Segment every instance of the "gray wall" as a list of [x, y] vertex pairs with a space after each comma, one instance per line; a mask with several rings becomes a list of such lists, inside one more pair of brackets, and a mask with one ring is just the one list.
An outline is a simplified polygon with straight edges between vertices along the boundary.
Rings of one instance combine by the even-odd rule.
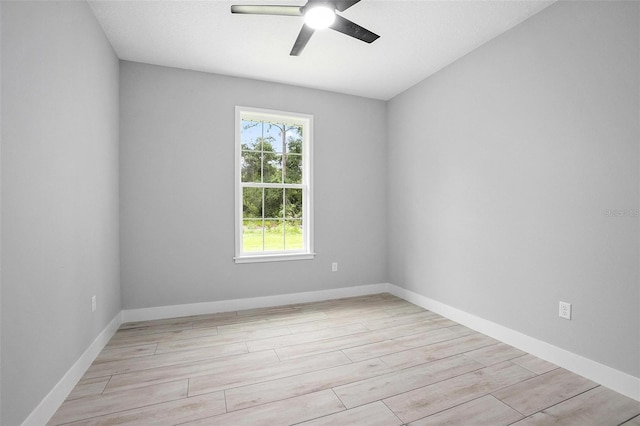
[[[384, 102], [321, 91], [122, 61], [120, 71], [120, 168], [121, 277], [124, 308], [137, 308], [274, 295], [386, 282], [386, 106]], [[315, 260], [250, 264], [234, 264], [234, 109], [238, 105], [314, 114], [314, 163], [315, 249], [317, 256]], [[331, 261], [339, 261], [339, 272], [331, 273]]]
[[[640, 4], [629, 2], [558, 2], [389, 102], [389, 271], [391, 283], [587, 357], [633, 375], [640, 376], [639, 329], [639, 165], [639, 32]], [[574, 320], [568, 321], [557, 318], [559, 300], [573, 303]], [[623, 216], [607, 216], [607, 210], [618, 209]]]
[[[18, 425], [30, 414], [121, 309], [119, 280], [118, 229], [118, 61], [88, 5], [83, 2], [2, 2], [2, 151], [1, 168], [2, 216], [1, 263], [2, 293], [2, 425]], [[98, 309], [92, 315], [90, 298], [97, 295]]]

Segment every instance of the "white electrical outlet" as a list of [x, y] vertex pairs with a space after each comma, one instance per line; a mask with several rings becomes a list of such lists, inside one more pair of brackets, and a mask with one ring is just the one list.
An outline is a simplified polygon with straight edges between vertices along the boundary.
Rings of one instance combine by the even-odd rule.
[[338, 270], [338, 264], [337, 262], [333, 262], [331, 265], [331, 268], [332, 272], [337, 272]]
[[97, 304], [96, 297], [94, 294], [91, 299], [92, 308], [92, 312], [95, 312], [97, 308]]
[[569, 320], [571, 320], [571, 304], [569, 303], [564, 302], [560, 301], [559, 304], [559, 317]]

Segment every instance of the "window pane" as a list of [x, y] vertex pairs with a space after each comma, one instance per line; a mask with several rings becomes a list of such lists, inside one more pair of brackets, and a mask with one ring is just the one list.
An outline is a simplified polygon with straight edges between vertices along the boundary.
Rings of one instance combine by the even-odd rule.
[[270, 139], [272, 143], [273, 151], [282, 154], [283, 150], [282, 129], [285, 128], [283, 123], [265, 123], [265, 133]]
[[302, 217], [303, 196], [302, 189], [285, 189], [285, 217], [288, 219], [301, 219]]
[[249, 220], [244, 219], [243, 222], [242, 238], [243, 250], [245, 252], [259, 252], [263, 251], [263, 246], [264, 230], [261, 219], [257, 220], [253, 219]]
[[291, 153], [302, 154], [302, 149], [303, 143], [301, 129], [297, 127], [287, 132], [287, 153]]
[[286, 154], [286, 167], [284, 171], [284, 179], [285, 183], [291, 183], [298, 184], [302, 183], [302, 155], [296, 154]]
[[284, 251], [284, 226], [282, 220], [270, 220], [265, 222], [264, 241], [264, 251]]
[[273, 153], [265, 153], [264, 178], [264, 183], [282, 183], [282, 155]]
[[243, 218], [248, 219], [262, 219], [263, 215], [263, 188], [243, 188]]
[[241, 156], [241, 176], [242, 182], [261, 182], [262, 157], [262, 153], [258, 151], [247, 151], [243, 150]]
[[283, 199], [284, 189], [276, 188], [265, 188], [264, 191], [264, 215], [265, 219], [278, 219], [283, 218]]
[[253, 147], [257, 139], [262, 136], [262, 129], [261, 122], [249, 120], [241, 120], [241, 144], [244, 145]]
[[285, 223], [285, 250], [302, 250], [304, 246], [303, 241], [303, 235], [302, 220], [287, 220]]

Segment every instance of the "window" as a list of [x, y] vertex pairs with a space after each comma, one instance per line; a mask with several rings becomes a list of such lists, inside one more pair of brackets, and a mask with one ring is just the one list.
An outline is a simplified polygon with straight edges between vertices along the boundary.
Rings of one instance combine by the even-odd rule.
[[236, 263], [309, 259], [313, 258], [311, 162], [312, 129], [312, 116], [300, 114], [243, 107], [236, 107], [236, 212]]

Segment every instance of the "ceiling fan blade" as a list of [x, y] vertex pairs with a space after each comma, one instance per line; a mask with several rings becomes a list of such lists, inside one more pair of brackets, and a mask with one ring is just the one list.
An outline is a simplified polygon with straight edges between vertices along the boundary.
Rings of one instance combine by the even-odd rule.
[[306, 45], [313, 34], [315, 30], [304, 23], [299, 34], [290, 53], [291, 56], [297, 56], [301, 54]]
[[336, 14], [334, 23], [329, 27], [334, 30], [363, 41], [367, 43], [371, 43], [380, 37], [376, 34], [356, 24], [349, 20]]
[[231, 5], [231, 13], [240, 14], [274, 15], [287, 16], [302, 16], [303, 14], [300, 6], [276, 5]]
[[342, 12], [347, 9], [359, 2], [361, 0], [339, 0], [335, 1], [336, 10], [340, 12]]

